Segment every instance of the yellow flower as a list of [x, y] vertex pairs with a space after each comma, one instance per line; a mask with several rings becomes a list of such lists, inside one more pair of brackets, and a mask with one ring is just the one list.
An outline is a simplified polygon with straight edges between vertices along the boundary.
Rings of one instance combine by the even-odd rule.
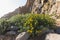
[[32, 24], [30, 24], [30, 27], [32, 27]]
[[32, 33], [32, 30], [28, 30], [27, 32]]
[[33, 21], [31, 17], [29, 20], [32, 21]]

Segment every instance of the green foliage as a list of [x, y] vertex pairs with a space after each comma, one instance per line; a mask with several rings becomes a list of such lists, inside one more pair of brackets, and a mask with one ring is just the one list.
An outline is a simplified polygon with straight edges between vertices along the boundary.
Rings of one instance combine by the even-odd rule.
[[43, 32], [41, 31], [45, 29], [46, 31], [47, 27], [49, 29], [55, 28], [53, 27], [55, 23], [55, 20], [50, 17], [50, 15], [46, 14], [30, 14], [27, 18], [26, 23], [25, 21], [24, 27], [26, 28], [27, 32], [31, 33], [33, 36], [38, 35], [36, 34]]
[[16, 15], [12, 17], [8, 20], [10, 23], [10, 25], [16, 26], [20, 28], [20, 32], [24, 31], [23, 27], [24, 23], [25, 22], [27, 17], [28, 17], [29, 14], [24, 14], [26, 15], [20, 14], [22, 15], [19, 14], [17, 15]]
[[9, 27], [9, 23], [8, 22], [6, 19], [0, 19], [0, 34], [4, 34], [5, 33], [7, 28]]
[[7, 20], [5, 19], [0, 19], [0, 34], [5, 33], [5, 32], [8, 27], [15, 26], [19, 27], [21, 29], [18, 31], [23, 32], [21, 31], [26, 31], [32, 34], [32, 36], [34, 36], [42, 32], [42, 30], [45, 30], [54, 28], [55, 20], [51, 18], [51, 16], [47, 14], [23, 14], [25, 15], [21, 14], [17, 14], [19, 15], [16, 15]]

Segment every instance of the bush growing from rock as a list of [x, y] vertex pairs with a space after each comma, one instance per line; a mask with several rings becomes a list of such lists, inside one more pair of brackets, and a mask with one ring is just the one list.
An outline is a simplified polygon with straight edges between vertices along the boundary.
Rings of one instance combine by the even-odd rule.
[[17, 26], [20, 30], [17, 31], [21, 32], [26, 31], [30, 33], [30, 35], [31, 33], [33, 37], [34, 36], [42, 32], [42, 30], [45, 30], [55, 28], [54, 26], [55, 22], [55, 20], [51, 18], [51, 16], [47, 14], [20, 14], [16, 15], [7, 20], [1, 20], [0, 23], [0, 33], [1, 33], [5, 32], [7, 28], [13, 26]]
[[51, 18], [51, 16], [47, 14], [30, 14], [27, 18], [25, 24], [24, 22], [24, 26], [27, 31], [28, 32], [32, 34], [32, 36], [34, 36], [42, 32], [42, 30], [45, 30], [54, 28], [55, 20]]

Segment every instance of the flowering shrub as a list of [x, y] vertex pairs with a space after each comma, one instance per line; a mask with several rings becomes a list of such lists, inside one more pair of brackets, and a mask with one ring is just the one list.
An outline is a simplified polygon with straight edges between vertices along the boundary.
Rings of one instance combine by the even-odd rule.
[[55, 23], [55, 20], [51, 18], [48, 14], [30, 14], [27, 18], [25, 23], [24, 24], [25, 29], [26, 27], [27, 32], [31, 33], [33, 37], [34, 36], [37, 35], [37, 34], [42, 32], [42, 30], [45, 30], [50, 29], [55, 27], [53, 27]]
[[51, 16], [47, 14], [27, 14], [23, 15], [17, 14], [19, 15], [16, 15], [12, 17], [11, 18], [4, 21], [1, 20], [0, 23], [0, 33], [2, 33], [6, 31], [4, 30], [11, 26], [14, 25], [12, 26], [16, 26], [21, 30], [17, 30], [21, 32], [23, 31], [27, 31], [28, 32], [33, 36], [34, 36], [41, 33], [43, 29], [44, 30], [50, 29], [54, 28], [55, 20], [51, 18]]

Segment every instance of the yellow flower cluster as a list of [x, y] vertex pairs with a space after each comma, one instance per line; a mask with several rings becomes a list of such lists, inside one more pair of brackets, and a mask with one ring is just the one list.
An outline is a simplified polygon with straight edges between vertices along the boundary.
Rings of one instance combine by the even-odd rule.
[[29, 21], [33, 21], [31, 17], [29, 20]]
[[30, 24], [30, 27], [32, 27], [32, 24]]
[[32, 33], [32, 30], [27, 30], [27, 32]]

